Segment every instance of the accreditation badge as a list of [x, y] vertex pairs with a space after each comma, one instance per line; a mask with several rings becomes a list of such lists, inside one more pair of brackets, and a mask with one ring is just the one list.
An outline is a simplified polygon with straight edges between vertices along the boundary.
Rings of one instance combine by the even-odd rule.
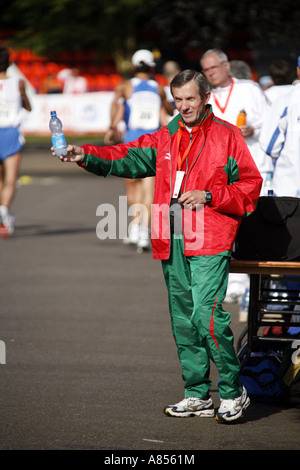
[[176, 173], [176, 177], [175, 182], [174, 189], [173, 193], [172, 198], [178, 198], [180, 191], [182, 183], [185, 173], [184, 171], [177, 171]]

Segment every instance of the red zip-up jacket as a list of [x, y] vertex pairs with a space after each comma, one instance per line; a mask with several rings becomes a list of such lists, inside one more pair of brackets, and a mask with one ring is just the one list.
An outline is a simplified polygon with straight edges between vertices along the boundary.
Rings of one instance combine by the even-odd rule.
[[[181, 187], [183, 193], [192, 190], [209, 190], [212, 194], [212, 203], [199, 206], [198, 211], [183, 207], [182, 216], [185, 256], [212, 255], [223, 253], [229, 255], [242, 217], [254, 211], [260, 193], [262, 178], [250, 153], [240, 130], [235, 126], [214, 116], [210, 105], [207, 105], [206, 116], [200, 125], [196, 135], [196, 139], [189, 152], [185, 166], [185, 176]], [[170, 123], [151, 135], [145, 134], [133, 142], [104, 147], [83, 145], [84, 155], [79, 165], [91, 172], [103, 176], [112, 175], [129, 178], [137, 178], [156, 176], [152, 216], [152, 238], [153, 255], [154, 259], [168, 259], [170, 252], [170, 231], [168, 211], [174, 188], [177, 168], [179, 120], [183, 120], [178, 114]], [[190, 137], [188, 130], [183, 129], [181, 144], [181, 155], [187, 147]]]

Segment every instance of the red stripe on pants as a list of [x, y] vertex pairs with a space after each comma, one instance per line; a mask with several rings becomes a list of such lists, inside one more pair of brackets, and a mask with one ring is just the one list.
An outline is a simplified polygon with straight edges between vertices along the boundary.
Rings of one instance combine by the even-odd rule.
[[219, 351], [221, 352], [217, 341], [214, 332], [214, 316], [213, 318], [214, 310], [218, 301], [219, 293], [215, 301], [212, 311], [211, 319], [210, 324], [209, 330], [212, 337]]

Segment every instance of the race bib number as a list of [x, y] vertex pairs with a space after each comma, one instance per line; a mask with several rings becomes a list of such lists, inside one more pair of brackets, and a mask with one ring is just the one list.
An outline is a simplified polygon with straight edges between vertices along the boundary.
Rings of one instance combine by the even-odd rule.
[[14, 104], [0, 104], [0, 127], [10, 127], [14, 125], [15, 125], [16, 119], [16, 108]]
[[159, 128], [159, 122], [160, 104], [153, 102], [153, 103], [149, 102], [145, 103], [135, 103], [131, 110], [129, 125], [131, 129], [140, 129], [151, 130]]

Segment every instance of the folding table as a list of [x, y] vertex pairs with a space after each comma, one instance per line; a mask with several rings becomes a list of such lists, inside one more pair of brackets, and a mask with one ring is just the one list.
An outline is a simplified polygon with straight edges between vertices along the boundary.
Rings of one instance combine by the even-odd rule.
[[[256, 261], [232, 259], [230, 265], [230, 272], [235, 273], [246, 273], [250, 275], [250, 289], [249, 306], [247, 326], [240, 336], [237, 343], [237, 353], [242, 365], [246, 362], [251, 353], [256, 350], [259, 344], [268, 342], [283, 347], [296, 339], [286, 331], [291, 327], [300, 327], [300, 262]], [[274, 335], [266, 335], [266, 329], [274, 326], [279, 327], [280, 334]], [[280, 287], [280, 282], [284, 283], [284, 287]]]

